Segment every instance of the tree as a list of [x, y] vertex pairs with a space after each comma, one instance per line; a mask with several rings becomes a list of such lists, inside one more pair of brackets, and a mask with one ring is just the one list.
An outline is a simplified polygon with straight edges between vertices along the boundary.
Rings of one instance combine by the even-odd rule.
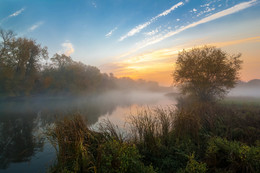
[[59, 68], [64, 68], [64, 67], [72, 64], [73, 62], [73, 61], [70, 56], [67, 56], [64, 54], [61, 55], [56, 53], [51, 59], [52, 63], [53, 61], [54, 66], [58, 67]]
[[33, 90], [38, 79], [38, 74], [40, 70], [40, 59], [46, 59], [48, 56], [47, 46], [43, 48], [33, 40], [25, 38], [16, 38], [12, 31], [5, 31], [0, 28], [0, 95], [15, 96], [25, 95], [29, 95]]
[[174, 70], [173, 75], [174, 83], [180, 87], [182, 94], [192, 96], [201, 101], [213, 101], [221, 98], [227, 93], [229, 89], [233, 88], [239, 78], [239, 70], [241, 69], [241, 65], [242, 61], [240, 60], [241, 54], [234, 55], [230, 55], [218, 48], [210, 46], [205, 46], [201, 48], [194, 48], [189, 51], [184, 50], [178, 54], [175, 71]]

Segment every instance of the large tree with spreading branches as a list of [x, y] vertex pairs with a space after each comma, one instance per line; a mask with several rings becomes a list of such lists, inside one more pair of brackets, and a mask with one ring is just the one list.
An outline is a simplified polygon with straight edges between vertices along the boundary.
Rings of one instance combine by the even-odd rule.
[[230, 89], [234, 87], [239, 78], [239, 70], [241, 69], [241, 65], [242, 61], [240, 60], [241, 54], [231, 55], [218, 48], [211, 46], [205, 46], [200, 48], [194, 48], [188, 51], [184, 50], [178, 54], [178, 56], [175, 69], [173, 73], [173, 79], [175, 84], [180, 87], [181, 92], [186, 95], [191, 96], [201, 101], [214, 101], [223, 97]]

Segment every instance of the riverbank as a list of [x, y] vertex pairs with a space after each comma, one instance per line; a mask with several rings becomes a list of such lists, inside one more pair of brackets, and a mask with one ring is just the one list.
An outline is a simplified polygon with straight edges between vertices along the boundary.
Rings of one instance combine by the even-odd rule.
[[109, 122], [100, 124], [99, 132], [93, 131], [85, 124], [81, 116], [77, 114], [56, 123], [55, 127], [49, 131], [48, 135], [57, 148], [57, 162], [50, 168], [50, 172], [61, 172], [65, 171], [70, 172], [258, 172], [260, 169], [260, 110], [259, 105], [254, 105], [250, 106], [238, 104], [202, 104], [196, 103], [183, 108], [174, 110], [172, 109], [144, 109], [129, 118], [130, 130], [127, 135], [122, 135], [115, 125]]

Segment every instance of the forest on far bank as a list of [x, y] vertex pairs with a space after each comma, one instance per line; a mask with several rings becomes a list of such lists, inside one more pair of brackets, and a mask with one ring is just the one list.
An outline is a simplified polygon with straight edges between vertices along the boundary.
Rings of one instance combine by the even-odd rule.
[[34, 40], [26, 38], [18, 37], [11, 31], [7, 31], [0, 29], [0, 36], [0, 97], [6, 97], [33, 96], [42, 94], [49, 95], [76, 95], [80, 94], [101, 92], [111, 90], [128, 90], [130, 89], [137, 90], [160, 91], [165, 90], [169, 91], [169, 87], [162, 87], [156, 82], [150, 81], [146, 81], [142, 79], [134, 80], [128, 77], [117, 78], [111, 72], [110, 74], [102, 73], [97, 67], [86, 65], [81, 62], [74, 61], [71, 57], [64, 54], [55, 54], [49, 59], [48, 49], [47, 47], [43, 47]]

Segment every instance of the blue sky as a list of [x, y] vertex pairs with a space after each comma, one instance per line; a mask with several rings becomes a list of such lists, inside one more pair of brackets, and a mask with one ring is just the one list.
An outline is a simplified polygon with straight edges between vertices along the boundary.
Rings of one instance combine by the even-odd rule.
[[[170, 74], [173, 69], [177, 54], [179, 50], [186, 49], [207, 44], [211, 44], [222, 48], [228, 52], [235, 53], [241, 52], [243, 54], [244, 66], [242, 73], [242, 79], [247, 80], [254, 78], [259, 78], [260, 71], [256, 65], [260, 66], [259, 54], [260, 40], [260, 5], [259, 0], [147, 0], [0, 0], [0, 27], [4, 29], [11, 29], [19, 36], [23, 36], [36, 39], [38, 43], [49, 48], [50, 56], [55, 53], [64, 53], [71, 56], [74, 60], [97, 66], [104, 72], [112, 72], [119, 76], [129, 76], [135, 78], [143, 78], [149, 80], [156, 80], [165, 85], [171, 84]], [[162, 75], [168, 75], [164, 78]]]

